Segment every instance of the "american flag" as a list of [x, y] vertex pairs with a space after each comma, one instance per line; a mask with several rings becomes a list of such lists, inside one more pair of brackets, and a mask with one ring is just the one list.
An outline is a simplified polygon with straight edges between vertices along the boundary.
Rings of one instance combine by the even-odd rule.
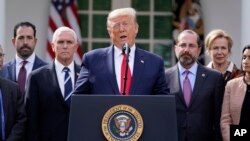
[[81, 47], [80, 47], [82, 42], [81, 41], [81, 33], [79, 23], [79, 17], [77, 11], [77, 5], [75, 0], [51, 0], [49, 17], [49, 21], [47, 45], [46, 61], [49, 62], [51, 62], [54, 58], [55, 56], [50, 44], [52, 39], [53, 33], [58, 27], [62, 26], [66, 26], [72, 28], [76, 33], [78, 37], [79, 45], [77, 52], [74, 56], [74, 59], [77, 64], [79, 64], [81, 63], [82, 53]]

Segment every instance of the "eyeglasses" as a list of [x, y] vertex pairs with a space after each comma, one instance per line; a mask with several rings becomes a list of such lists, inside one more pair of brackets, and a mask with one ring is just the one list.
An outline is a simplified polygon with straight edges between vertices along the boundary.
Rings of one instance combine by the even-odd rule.
[[185, 47], [194, 48], [198, 46], [194, 44], [189, 44], [184, 43], [177, 45], [182, 48], [187, 48]]
[[4, 57], [5, 54], [4, 53], [0, 53], [0, 57]]
[[122, 27], [121, 26], [125, 28], [127, 28], [129, 26], [129, 22], [124, 21], [124, 22], [114, 24], [114, 26], [112, 28], [116, 30], [118, 30]]

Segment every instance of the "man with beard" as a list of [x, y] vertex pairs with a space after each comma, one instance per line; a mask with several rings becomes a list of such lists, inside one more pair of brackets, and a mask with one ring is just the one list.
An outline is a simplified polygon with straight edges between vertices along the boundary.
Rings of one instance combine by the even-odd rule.
[[28, 22], [21, 22], [17, 24], [16, 24], [14, 28], [14, 32], [12, 40], [13, 46], [14, 46], [16, 50], [16, 54], [15, 58], [6, 64], [4, 65], [3, 69], [5, 75], [2, 77], [9, 79], [18, 83], [22, 94], [24, 94], [26, 79], [30, 72], [47, 64], [35, 55], [34, 50], [37, 42], [36, 33], [36, 28], [32, 23]]
[[197, 60], [201, 50], [200, 40], [198, 34], [192, 30], [183, 30], [179, 35], [176, 41], [175, 49], [175, 53], [178, 60], [179, 60], [177, 64], [171, 68], [167, 69], [165, 73], [166, 77], [167, 84], [170, 89], [170, 94], [174, 94], [176, 97], [177, 119], [178, 131], [178, 137], [179, 141], [208, 141], [221, 140], [220, 135], [220, 130], [219, 125], [223, 93], [224, 91], [222, 74], [219, 73], [211, 69], [205, 67], [198, 63]]

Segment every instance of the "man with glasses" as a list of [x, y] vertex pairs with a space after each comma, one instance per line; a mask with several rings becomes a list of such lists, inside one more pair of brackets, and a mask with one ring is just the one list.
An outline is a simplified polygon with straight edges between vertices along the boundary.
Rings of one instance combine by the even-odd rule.
[[176, 56], [179, 61], [176, 65], [166, 71], [166, 78], [168, 86], [170, 89], [170, 94], [174, 94], [176, 97], [176, 102], [178, 137], [178, 141], [217, 141], [221, 140], [220, 134], [220, 130], [219, 126], [222, 101], [224, 90], [224, 85], [222, 74], [221, 74], [198, 63], [197, 60], [201, 50], [200, 40], [198, 34], [192, 30], [183, 30], [179, 35], [176, 42], [175, 48], [175, 52]]

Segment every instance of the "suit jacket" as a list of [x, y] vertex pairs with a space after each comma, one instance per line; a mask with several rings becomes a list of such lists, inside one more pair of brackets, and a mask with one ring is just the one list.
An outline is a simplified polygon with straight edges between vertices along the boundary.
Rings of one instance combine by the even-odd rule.
[[229, 128], [231, 124], [235, 125], [239, 125], [241, 114], [242, 105], [243, 103], [247, 88], [247, 85], [244, 83], [243, 78], [244, 77], [240, 77], [229, 81], [226, 86], [224, 96], [222, 109], [221, 120], [221, 128], [222, 136], [224, 141], [230, 141], [230, 132]]
[[[170, 89], [170, 94], [174, 94], [176, 98], [177, 118], [178, 131], [178, 135], [179, 141], [185, 141], [185, 137], [190, 141], [211, 141], [215, 140], [215, 136], [214, 135], [216, 131], [216, 134], [216, 139], [220, 140], [219, 135], [219, 131], [220, 109], [222, 101], [222, 97], [224, 89], [223, 80], [222, 74], [198, 64], [198, 68], [195, 82], [191, 98], [189, 107], [187, 107], [184, 98], [182, 90], [179, 79], [179, 74], [178, 65], [176, 65], [170, 69], [166, 70], [166, 77], [167, 83]], [[214, 126], [216, 130], [215, 132], [214, 130]]]
[[[0, 73], [2, 76], [3, 77], [11, 80], [15, 82], [17, 81], [16, 78], [16, 61], [14, 58], [13, 60], [5, 64], [2, 70], [3, 72]], [[43, 61], [38, 57], [36, 55], [32, 70], [38, 69], [39, 68], [45, 65], [47, 65], [47, 63]]]
[[0, 78], [0, 88], [2, 93], [3, 101], [4, 112], [5, 122], [5, 127], [6, 141], [20, 141], [24, 140], [26, 125], [26, 121], [27, 119], [24, 104], [23, 94], [22, 96], [21, 93], [20, 93], [18, 85], [16, 83], [6, 79]]
[[[81, 68], [80, 74], [76, 83], [76, 87], [74, 93], [77, 94], [120, 94], [116, 78], [114, 63], [114, 47], [112, 46], [107, 48], [97, 49], [84, 54], [83, 60]], [[134, 67], [131, 86], [130, 95], [139, 95], [162, 94], [168, 94], [169, 90], [167, 87], [164, 74], [164, 67], [163, 60], [158, 56], [154, 54], [150, 53], [136, 47], [135, 54]]]
[[[31, 72], [27, 82], [26, 97], [26, 101], [27, 119], [28, 117], [27, 126], [27, 141], [67, 141], [68, 126], [69, 118], [69, 114], [70, 110], [63, 97], [59, 85], [54, 63], [49, 65], [48, 65]], [[75, 81], [77, 77], [81, 67], [75, 64]]]

